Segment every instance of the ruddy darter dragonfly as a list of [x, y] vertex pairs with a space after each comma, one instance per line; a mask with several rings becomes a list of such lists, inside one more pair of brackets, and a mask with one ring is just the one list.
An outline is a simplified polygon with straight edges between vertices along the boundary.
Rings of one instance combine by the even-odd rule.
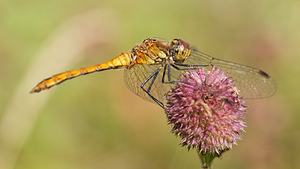
[[235, 63], [215, 58], [205, 54], [192, 47], [187, 43], [179, 39], [175, 39], [170, 41], [151, 38], [147, 38], [141, 43], [134, 47], [130, 53], [123, 53], [110, 61], [92, 66], [64, 72], [53, 76], [42, 81], [35, 86], [30, 92], [35, 93], [48, 89], [69, 79], [95, 72], [113, 69], [125, 69], [124, 76], [124, 80], [128, 88], [134, 93], [146, 100], [156, 103], [163, 108], [166, 103], [166, 95], [170, 88], [177, 83], [180, 76], [190, 69], [197, 69], [200, 67], [208, 68], [213, 65], [228, 73], [234, 80], [237, 86], [240, 91], [240, 95], [246, 98], [262, 98], [270, 96], [274, 94], [276, 90], [276, 86], [274, 80], [266, 73], [264, 71]]

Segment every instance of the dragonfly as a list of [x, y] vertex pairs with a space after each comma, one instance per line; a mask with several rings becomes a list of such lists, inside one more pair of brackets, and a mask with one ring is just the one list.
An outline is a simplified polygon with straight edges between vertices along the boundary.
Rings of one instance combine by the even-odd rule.
[[203, 67], [208, 70], [209, 67], [214, 66], [226, 72], [228, 76], [231, 76], [240, 91], [240, 95], [244, 98], [253, 99], [263, 98], [271, 96], [276, 92], [276, 85], [272, 77], [263, 71], [259, 69], [236, 63], [219, 59], [208, 55], [199, 51], [188, 43], [180, 39], [167, 40], [163, 40], [155, 38], [149, 38], [137, 45], [128, 53], [123, 53], [111, 60], [104, 63], [69, 71], [54, 75], [51, 77], [43, 80], [34, 87], [29, 93], [37, 93], [44, 90], [49, 89], [69, 79], [96, 72], [114, 69], [124, 69], [124, 81], [127, 87], [135, 94], [148, 101], [156, 103], [163, 108], [166, 103], [166, 95], [173, 85], [179, 82], [178, 79], [188, 70]]

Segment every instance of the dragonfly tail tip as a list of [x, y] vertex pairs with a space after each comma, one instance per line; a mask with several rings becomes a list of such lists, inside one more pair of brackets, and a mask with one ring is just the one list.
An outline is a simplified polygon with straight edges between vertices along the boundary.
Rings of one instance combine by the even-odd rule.
[[31, 95], [33, 93], [37, 93], [41, 91], [40, 88], [36, 87], [35, 87], [31, 90], [30, 91]]

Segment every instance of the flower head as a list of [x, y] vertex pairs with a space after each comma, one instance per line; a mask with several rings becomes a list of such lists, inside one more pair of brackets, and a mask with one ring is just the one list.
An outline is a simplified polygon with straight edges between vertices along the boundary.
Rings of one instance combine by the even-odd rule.
[[232, 148], [232, 144], [237, 144], [237, 140], [241, 139], [240, 135], [246, 126], [244, 120], [245, 107], [239, 95], [239, 91], [234, 83], [233, 79], [214, 67], [212, 67], [210, 71], [206, 72], [204, 68], [197, 70], [191, 70], [181, 77], [178, 84], [169, 91], [167, 98], [167, 104], [166, 108], [169, 123], [172, 127], [172, 132], [181, 137], [180, 145], [187, 146], [188, 149], [195, 148], [201, 153], [221, 154], [222, 152]]

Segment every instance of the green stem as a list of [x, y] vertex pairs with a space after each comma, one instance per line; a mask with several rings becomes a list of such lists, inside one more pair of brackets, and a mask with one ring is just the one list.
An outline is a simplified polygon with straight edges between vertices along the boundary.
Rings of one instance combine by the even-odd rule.
[[209, 153], [198, 152], [200, 151], [197, 152], [202, 164], [202, 168], [205, 169], [212, 169], [212, 162], [215, 157], [218, 157], [218, 154], [216, 153], [213, 154]]

